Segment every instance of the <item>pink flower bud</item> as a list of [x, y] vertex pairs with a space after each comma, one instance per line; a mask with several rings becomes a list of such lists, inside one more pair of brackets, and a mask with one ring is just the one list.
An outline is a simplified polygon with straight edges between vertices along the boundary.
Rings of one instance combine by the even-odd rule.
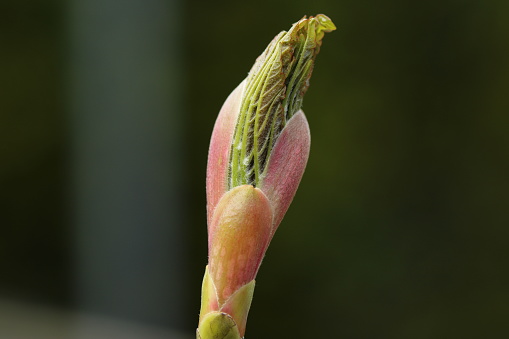
[[269, 244], [295, 194], [307, 164], [310, 146], [310, 133], [307, 120], [301, 108], [303, 98], [308, 88], [316, 56], [319, 51], [324, 33], [336, 29], [331, 20], [323, 14], [315, 17], [304, 18], [293, 25], [291, 29], [276, 36], [255, 63], [248, 76], [229, 96], [222, 107], [214, 127], [209, 150], [206, 182], [209, 261], [202, 288], [202, 303], [198, 335], [201, 339], [222, 338], [217, 331], [227, 333], [229, 338], [243, 336], [254, 287], [254, 280]]

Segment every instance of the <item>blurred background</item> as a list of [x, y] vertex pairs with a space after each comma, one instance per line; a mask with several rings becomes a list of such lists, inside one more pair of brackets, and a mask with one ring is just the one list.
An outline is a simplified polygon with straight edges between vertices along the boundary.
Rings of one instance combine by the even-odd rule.
[[205, 200], [205, 171], [209, 139], [217, 113], [227, 96], [247, 74], [254, 61], [273, 37], [303, 16], [324, 13], [332, 18], [339, 30], [326, 36], [304, 104], [313, 137], [309, 163], [296, 197], [274, 239], [258, 275], [256, 292], [248, 323], [247, 338], [500, 338], [509, 336], [509, 250], [509, 2], [503, 0], [383, 1], [169, 1], [161, 0], [19, 1], [5, 0], [0, 5], [0, 338], [193, 338], [198, 319], [201, 280], [207, 260]]

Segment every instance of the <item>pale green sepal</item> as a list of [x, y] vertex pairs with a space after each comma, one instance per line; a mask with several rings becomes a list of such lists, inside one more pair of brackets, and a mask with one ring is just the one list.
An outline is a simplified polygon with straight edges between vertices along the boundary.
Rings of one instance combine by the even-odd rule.
[[217, 292], [213, 281], [210, 276], [208, 266], [206, 266], [205, 272], [202, 285], [202, 293], [200, 315], [200, 323], [203, 317], [208, 313], [212, 311], [217, 311], [219, 307], [218, 303]]
[[221, 308], [221, 312], [222, 311], [229, 314], [233, 317], [236, 322], [239, 329], [239, 333], [244, 334], [246, 326], [248, 315], [250, 308], [254, 292], [255, 284], [255, 280], [252, 281], [243, 286], [236, 291], [225, 303]]
[[219, 312], [211, 312], [204, 317], [197, 330], [197, 339], [241, 339], [238, 328], [235, 322], [232, 317], [225, 313]]

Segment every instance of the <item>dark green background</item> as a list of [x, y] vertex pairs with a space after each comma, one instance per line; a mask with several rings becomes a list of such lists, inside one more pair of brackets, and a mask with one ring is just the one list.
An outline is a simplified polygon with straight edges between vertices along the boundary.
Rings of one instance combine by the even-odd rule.
[[[184, 168], [183, 184], [185, 268], [177, 279], [185, 280], [183, 318], [179, 328], [192, 334], [196, 325], [201, 280], [206, 262], [205, 172], [208, 143], [215, 118], [224, 100], [242, 79], [273, 36], [305, 15], [324, 13], [332, 18], [339, 30], [326, 35], [303, 107], [311, 126], [312, 140], [310, 160], [298, 192], [274, 239], [258, 275], [255, 296], [247, 328], [247, 338], [500, 338], [508, 335], [509, 295], [508, 262], [509, 214], [509, 2], [505, 1], [327, 1], [189, 1], [181, 3], [182, 40], [175, 49], [181, 56], [183, 106], [182, 159], [172, 159]], [[68, 37], [67, 2], [55, 1], [5, 1], [0, 8], [0, 292], [10, 297], [73, 309], [72, 204], [69, 188], [70, 136], [67, 92]]]

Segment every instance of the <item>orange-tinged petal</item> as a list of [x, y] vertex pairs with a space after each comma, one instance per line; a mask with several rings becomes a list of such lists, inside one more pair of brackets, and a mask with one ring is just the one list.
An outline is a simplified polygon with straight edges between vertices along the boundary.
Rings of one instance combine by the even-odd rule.
[[214, 231], [209, 234], [209, 271], [216, 287], [219, 305], [221, 305], [238, 289], [255, 278], [257, 272], [268, 245], [271, 234], [272, 222], [272, 211], [268, 200], [261, 190], [250, 185], [243, 185], [235, 188], [228, 192], [221, 198], [214, 211], [211, 222], [211, 227]]

